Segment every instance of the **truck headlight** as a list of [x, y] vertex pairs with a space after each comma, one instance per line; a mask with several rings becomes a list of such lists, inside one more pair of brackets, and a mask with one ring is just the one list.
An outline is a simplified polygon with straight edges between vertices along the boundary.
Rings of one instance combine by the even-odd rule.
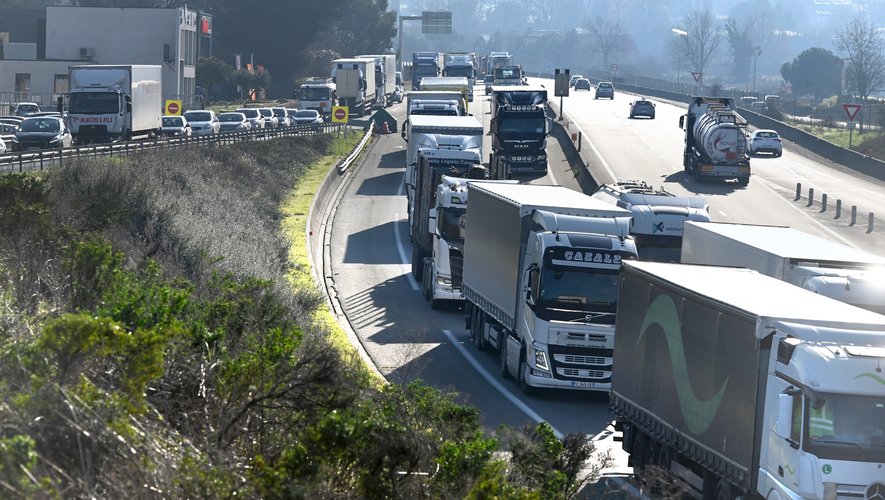
[[546, 352], [542, 349], [536, 348], [534, 349], [535, 357], [535, 366], [539, 369], [550, 371], [549, 364], [547, 359]]
[[547, 158], [546, 154], [539, 154], [537, 158], [539, 161], [546, 160]]

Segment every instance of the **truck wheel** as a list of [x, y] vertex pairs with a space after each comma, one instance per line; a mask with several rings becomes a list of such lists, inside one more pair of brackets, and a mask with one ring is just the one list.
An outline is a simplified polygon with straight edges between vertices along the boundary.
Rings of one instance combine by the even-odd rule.
[[423, 253], [417, 245], [413, 245], [412, 252], [412, 274], [416, 281], [421, 282], [423, 277]]
[[498, 340], [499, 356], [500, 368], [501, 374], [504, 379], [511, 379], [512, 376], [508, 370], [507, 365], [507, 335], [503, 332], [499, 334]]
[[695, 182], [699, 183], [699, 184], [703, 182], [703, 178], [698, 170], [692, 169], [692, 177]]
[[423, 282], [422, 290], [425, 300], [431, 300], [432, 296], [431, 284], [433, 275], [432, 268], [432, 264], [428, 259], [424, 259], [423, 268], [423, 275], [428, 277]]
[[723, 479], [720, 479], [716, 487], [715, 494], [715, 500], [734, 500], [737, 495], [734, 488], [730, 483]]
[[523, 348], [520, 357], [518, 372], [518, 379], [522, 392], [527, 396], [532, 396], [536, 395], [536, 389], [528, 384], [526, 380], [528, 374], [529, 368], [526, 361], [527, 355]]
[[484, 314], [480, 309], [473, 305], [473, 312], [471, 316], [473, 319], [472, 326], [472, 330], [474, 337], [474, 342], [478, 350], [482, 351], [489, 349], [489, 344], [485, 337], [485, 327]]
[[737, 181], [740, 186], [747, 186], [749, 183], [749, 177], [745, 178], [739, 178]]

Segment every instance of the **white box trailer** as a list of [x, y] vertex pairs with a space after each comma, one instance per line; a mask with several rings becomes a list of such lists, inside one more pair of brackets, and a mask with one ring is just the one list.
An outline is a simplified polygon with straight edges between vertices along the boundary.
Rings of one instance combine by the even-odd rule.
[[376, 102], [379, 107], [387, 107], [392, 103], [396, 87], [396, 55], [392, 54], [377, 54], [373, 55], [359, 55], [355, 58], [364, 59], [370, 59], [375, 61], [375, 70]]
[[332, 61], [331, 66], [331, 76], [335, 86], [339, 105], [348, 107], [350, 113], [356, 116], [361, 116], [370, 113], [375, 101], [377, 88], [376, 83], [375, 62], [369, 59], [345, 58]]
[[681, 253], [681, 263], [741, 267], [752, 269], [766, 275], [859, 307], [885, 313], [885, 258], [789, 227], [743, 224], [685, 221]]

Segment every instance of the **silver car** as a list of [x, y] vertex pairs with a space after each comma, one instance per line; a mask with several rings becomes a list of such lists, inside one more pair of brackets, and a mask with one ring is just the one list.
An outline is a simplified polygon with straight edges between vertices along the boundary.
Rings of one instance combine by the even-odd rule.
[[273, 128], [279, 126], [279, 121], [275, 115], [272, 109], [268, 107], [261, 107], [263, 108], [258, 108], [264, 119], [265, 128]]
[[208, 110], [189, 110], [183, 114], [190, 125], [194, 135], [208, 135], [220, 133], [220, 122], [214, 111]]
[[162, 117], [162, 122], [161, 133], [163, 136], [184, 138], [192, 136], [192, 130], [186, 118], [176, 115], [167, 115]]
[[244, 115], [249, 122], [252, 130], [266, 127], [264, 118], [262, 114], [259, 110], [259, 108], [240, 108], [235, 110], [235, 111]]
[[286, 108], [282, 107], [273, 107], [272, 110], [275, 117], [276, 117], [278, 122], [278, 126], [283, 127], [287, 127], [291, 125], [290, 119], [287, 113]]
[[252, 126], [250, 120], [241, 112], [223, 112], [218, 115], [218, 119], [220, 123], [220, 132], [234, 132], [238, 131], [251, 130]]

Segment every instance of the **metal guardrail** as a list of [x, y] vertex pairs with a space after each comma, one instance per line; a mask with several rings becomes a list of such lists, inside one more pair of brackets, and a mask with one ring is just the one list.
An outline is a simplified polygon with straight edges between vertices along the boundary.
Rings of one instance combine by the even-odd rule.
[[176, 138], [164, 137], [160, 138], [72, 147], [8, 153], [0, 155], [0, 174], [39, 170], [55, 165], [61, 165], [67, 159], [89, 156], [124, 156], [145, 150], [185, 146], [226, 145], [247, 141], [330, 133], [339, 131], [343, 125], [338, 123], [323, 123], [241, 131]]
[[352, 163], [359, 155], [366, 144], [373, 134], [376, 125], [373, 120], [366, 129], [366, 133], [359, 143], [355, 146], [353, 150], [337, 167], [339, 174], [344, 174]]

